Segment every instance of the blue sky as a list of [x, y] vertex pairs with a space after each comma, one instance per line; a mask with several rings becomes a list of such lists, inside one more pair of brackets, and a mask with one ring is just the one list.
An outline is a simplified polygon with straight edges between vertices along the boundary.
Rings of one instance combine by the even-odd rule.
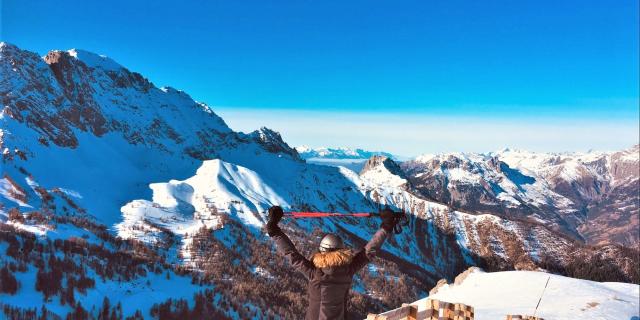
[[264, 124], [279, 131], [291, 145], [360, 147], [386, 150], [405, 155], [446, 151], [492, 151], [504, 146], [547, 151], [624, 148], [638, 142], [639, 100], [639, 42], [638, 1], [329, 1], [88, 1], [2, 0], [0, 39], [42, 54], [52, 49], [80, 48], [107, 55], [131, 69], [142, 73], [157, 85], [172, 85], [213, 106], [235, 130], [250, 131]]

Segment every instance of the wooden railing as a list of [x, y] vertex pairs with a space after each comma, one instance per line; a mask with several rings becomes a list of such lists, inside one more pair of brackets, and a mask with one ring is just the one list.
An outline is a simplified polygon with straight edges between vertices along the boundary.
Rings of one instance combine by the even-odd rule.
[[429, 299], [424, 302], [426, 304], [423, 309], [416, 305], [404, 305], [400, 308], [396, 309], [380, 314], [369, 314], [367, 320], [474, 320], [474, 311], [473, 307], [458, 303], [450, 303], [437, 300]]
[[366, 320], [418, 320], [418, 310], [417, 306], [411, 305], [404, 305], [401, 307], [378, 315], [374, 314], [369, 314]]
[[[474, 308], [460, 303], [452, 303], [431, 299], [423, 301], [424, 306], [413, 304], [405, 304], [401, 307], [396, 309], [379, 314], [369, 314], [366, 320], [474, 320]], [[505, 320], [544, 320], [543, 318], [521, 315], [507, 315]]]

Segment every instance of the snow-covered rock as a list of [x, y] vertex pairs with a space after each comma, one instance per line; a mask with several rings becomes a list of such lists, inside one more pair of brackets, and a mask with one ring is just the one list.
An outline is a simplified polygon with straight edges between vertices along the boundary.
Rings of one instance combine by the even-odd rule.
[[[524, 271], [513, 271], [486, 273], [480, 270], [472, 271], [460, 284], [447, 284], [439, 288], [436, 293], [411, 304], [418, 306], [419, 312], [425, 308], [427, 298], [453, 303], [460, 303], [474, 307], [475, 319], [480, 320], [504, 319], [506, 315], [535, 315], [545, 319], [562, 320], [585, 319], [638, 319], [640, 315], [640, 305], [639, 286], [634, 284], [620, 283], [603, 283], [577, 279], [542, 272]], [[539, 299], [540, 303], [536, 310]]]

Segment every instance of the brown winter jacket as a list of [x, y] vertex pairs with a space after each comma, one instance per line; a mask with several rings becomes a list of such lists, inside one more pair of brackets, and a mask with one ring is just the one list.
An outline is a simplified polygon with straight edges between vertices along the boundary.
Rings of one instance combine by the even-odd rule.
[[308, 292], [309, 305], [305, 320], [324, 320], [347, 319], [347, 306], [348, 296], [354, 274], [367, 264], [384, 242], [389, 233], [383, 229], [379, 229], [365, 247], [355, 252], [349, 249], [344, 249], [323, 253], [318, 252], [312, 256], [311, 261], [307, 259], [298, 252], [289, 238], [278, 228], [272, 237], [275, 241], [278, 251], [288, 257], [295, 269], [304, 274], [309, 281]]

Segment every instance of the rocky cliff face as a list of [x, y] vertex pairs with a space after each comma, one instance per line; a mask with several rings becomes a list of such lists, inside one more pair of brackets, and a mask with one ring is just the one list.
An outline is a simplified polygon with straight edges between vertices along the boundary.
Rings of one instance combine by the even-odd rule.
[[360, 172], [360, 175], [364, 175], [371, 171], [378, 169], [383, 169], [383, 168], [391, 174], [404, 178], [404, 174], [402, 170], [399, 165], [390, 158], [386, 156], [373, 156], [368, 159], [363, 168]]
[[581, 226], [579, 230], [584, 234], [590, 244], [618, 243], [625, 244], [637, 244], [640, 236], [640, 206], [639, 202], [640, 188], [638, 156], [640, 152], [638, 145], [628, 150], [613, 153], [606, 159], [608, 164], [604, 166], [610, 179], [606, 179], [601, 183], [605, 186], [595, 199], [587, 204], [587, 223]]

